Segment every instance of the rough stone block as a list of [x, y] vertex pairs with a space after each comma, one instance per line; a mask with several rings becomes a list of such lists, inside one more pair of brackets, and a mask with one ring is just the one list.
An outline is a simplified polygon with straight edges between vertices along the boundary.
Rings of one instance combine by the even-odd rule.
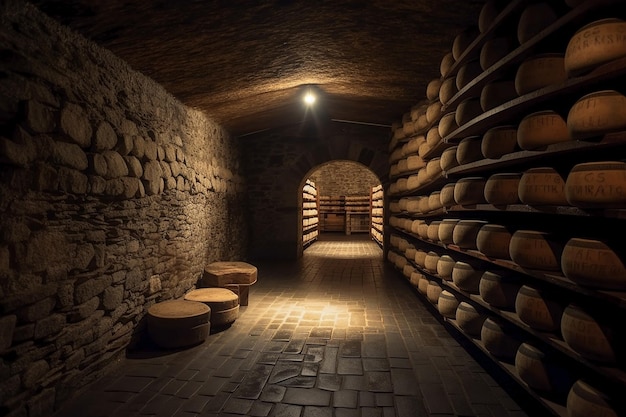
[[177, 185], [177, 181], [176, 178], [172, 177], [167, 177], [166, 181], [165, 182], [165, 190], [170, 190], [175, 189]]
[[88, 243], [83, 243], [78, 245], [74, 254], [72, 258], [72, 262], [70, 270], [86, 270], [92, 262], [94, 258], [95, 254], [95, 250], [92, 244]]
[[58, 187], [59, 182], [58, 173], [54, 168], [46, 164], [41, 163], [37, 164], [34, 170], [34, 183], [33, 185], [36, 190], [43, 191], [56, 191]]
[[96, 131], [95, 139], [93, 145], [93, 150], [98, 151], [110, 150], [114, 148], [118, 140], [117, 135], [114, 130], [108, 122], [104, 121], [101, 122]]
[[169, 163], [170, 167], [171, 174], [174, 178], [175, 177], [179, 176], [182, 172], [182, 166], [179, 162], [175, 161]]
[[123, 134], [130, 135], [138, 135], [139, 132], [136, 124], [132, 121], [127, 119], [123, 119], [121, 123], [121, 130]]
[[28, 415], [30, 417], [46, 417], [52, 415], [54, 410], [55, 394], [55, 388], [46, 389], [39, 394], [34, 396], [29, 400], [27, 401]]
[[185, 157], [184, 152], [182, 148], [176, 148], [176, 160], [182, 163], [183, 162], [185, 161]]
[[61, 111], [60, 125], [61, 131], [67, 135], [70, 139], [82, 148], [88, 148], [91, 144], [91, 139], [93, 131], [90, 123], [82, 108], [69, 102]]
[[146, 194], [147, 195], [154, 195], [158, 194], [162, 186], [164, 189], [164, 184], [162, 179], [158, 178], [160, 179], [152, 181], [148, 180], [144, 180], [143, 183]]
[[103, 306], [105, 310], [114, 310], [120, 306], [123, 300], [124, 290], [122, 286], [115, 286], [113, 287], [109, 287], [104, 290], [103, 301]]
[[134, 140], [132, 135], [126, 134], [122, 134], [118, 139], [117, 146], [116, 144], [115, 150], [124, 156], [128, 155], [131, 151], [134, 144]]
[[107, 169], [105, 178], [112, 179], [123, 177], [128, 175], [129, 171], [126, 162], [120, 153], [113, 151], [104, 151], [102, 155], [106, 161], [107, 165]]
[[[152, 161], [157, 160], [157, 155], [158, 157], [159, 155], [159, 151], [156, 142], [155, 142], [151, 140], [146, 140], [145, 145], [144, 154], [144, 158], [149, 161]], [[158, 159], [162, 160], [164, 158], [160, 157]]]
[[124, 159], [126, 163], [128, 170], [128, 175], [132, 177], [141, 178], [143, 174], [143, 167], [141, 163], [137, 157], [133, 156], [125, 156]]
[[166, 145], [165, 146], [165, 161], [172, 163], [171, 162], [176, 162], [176, 149], [173, 145], [169, 144], [168, 144]]
[[35, 326], [35, 331], [34, 335], [35, 339], [40, 339], [56, 333], [60, 331], [66, 323], [66, 319], [64, 315], [60, 314], [53, 314], [38, 321]]
[[82, 304], [103, 292], [106, 288], [110, 286], [112, 280], [110, 276], [106, 275], [104, 276], [86, 281], [76, 286], [74, 292], [74, 299], [76, 304]]
[[26, 241], [30, 237], [31, 233], [30, 229], [25, 223], [21, 222], [13, 222], [2, 225], [1, 231], [1, 235], [4, 242], [10, 243], [14, 243]]
[[100, 300], [97, 296], [81, 304], [76, 306], [67, 316], [68, 322], [77, 322], [85, 319], [95, 313], [98, 308], [100, 304]]
[[158, 182], [157, 180], [161, 179], [162, 175], [162, 169], [160, 163], [156, 161], [148, 161], [144, 166], [144, 170], [142, 178], [150, 182]]
[[36, 157], [36, 152], [35, 148], [16, 143], [6, 138], [0, 137], [0, 156], [2, 161], [15, 165], [23, 167], [27, 167]]
[[25, 387], [29, 389], [36, 387], [40, 381], [40, 380], [50, 369], [48, 362], [44, 360], [39, 360], [34, 362], [27, 368], [22, 377], [22, 382]]
[[62, 142], [54, 142], [54, 145], [52, 153], [52, 161], [57, 164], [76, 169], [80, 171], [88, 169], [88, 160], [85, 153], [78, 145]]
[[64, 167], [61, 167], [58, 172], [59, 189], [66, 192], [76, 194], [85, 194], [87, 191], [89, 182], [88, 177], [80, 172], [73, 169], [69, 169]]
[[22, 308], [17, 311], [17, 315], [21, 321], [26, 322], [34, 322], [48, 316], [52, 311], [56, 304], [56, 299], [53, 297], [48, 297], [35, 303]]
[[10, 267], [10, 253], [7, 245], [1, 245], [0, 248], [0, 274], [3, 274], [9, 271]]
[[42, 104], [35, 100], [29, 100], [26, 104], [26, 125], [32, 132], [39, 133], [45, 133], [52, 132], [55, 127], [55, 121], [54, 110], [51, 108]]
[[14, 315], [9, 315], [0, 318], [0, 352], [1, 352], [10, 347], [12, 343], [13, 339], [13, 335], [17, 321], [17, 317]]
[[99, 176], [90, 176], [89, 178], [90, 192], [97, 195], [102, 194], [105, 192], [106, 188], [106, 180], [103, 178]]
[[106, 184], [104, 193], [109, 196], [116, 197], [124, 195], [125, 188], [124, 184], [121, 178], [117, 178], [106, 181]]
[[140, 136], [134, 136], [133, 141], [133, 147], [130, 154], [138, 158], [142, 158], [144, 156], [145, 152], [146, 142], [144, 138]]
[[107, 172], [107, 164], [106, 160], [102, 154], [97, 153], [89, 155], [89, 169], [90, 173], [100, 176], [106, 176]]
[[25, 256], [19, 256], [17, 262], [23, 269], [38, 272], [46, 270], [49, 266], [61, 264], [66, 265], [72, 247], [68, 244], [64, 235], [58, 232], [53, 232], [43, 231], [34, 234], [28, 243]]

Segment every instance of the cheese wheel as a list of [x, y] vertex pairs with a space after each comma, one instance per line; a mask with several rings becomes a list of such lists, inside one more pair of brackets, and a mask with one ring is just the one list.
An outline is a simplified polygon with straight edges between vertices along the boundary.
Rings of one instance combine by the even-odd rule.
[[417, 104], [419, 105], [412, 106], [410, 112], [410, 114], [411, 120], [416, 121], [421, 115], [425, 114], [425, 110], [427, 106], [428, 105], [421, 104]]
[[398, 256], [395, 260], [395, 267], [398, 269], [402, 270], [404, 267], [408, 262], [408, 260], [402, 256]]
[[604, 162], [596, 162], [582, 163], [574, 166], [568, 175], [565, 185], [565, 195], [568, 203], [576, 207], [589, 208], [621, 208], [626, 207], [626, 163], [618, 161], [608, 161]]
[[561, 322], [561, 331], [563, 338], [568, 345], [579, 354], [587, 359], [604, 363], [612, 363], [616, 362], [616, 351], [612, 345], [612, 340], [610, 337], [610, 329], [606, 326], [598, 321], [577, 305], [571, 304], [564, 310]]
[[450, 53], [445, 54], [441, 61], [440, 68], [440, 72], [442, 77], [446, 77], [455, 62], [452, 52], [448, 52]]
[[457, 147], [456, 145], [451, 147], [444, 150], [440, 158], [440, 165], [443, 171], [446, 171], [459, 165], [456, 157]]
[[442, 83], [440, 90], [439, 97], [441, 103], [445, 105], [458, 91], [456, 84], [456, 77], [452, 77], [445, 79]]
[[512, 235], [510, 231], [503, 225], [487, 224], [482, 226], [476, 237], [476, 245], [478, 250], [486, 256], [498, 259], [510, 259], [509, 250], [509, 246]]
[[481, 150], [481, 144], [482, 138], [479, 136], [473, 136], [462, 139], [457, 146], [456, 158], [459, 165], [467, 164], [483, 159], [483, 156]]
[[506, 205], [519, 203], [518, 190], [520, 180], [523, 174], [517, 173], [499, 173], [491, 176], [487, 179], [484, 190], [484, 195], [487, 202], [494, 205]]
[[460, 67], [455, 79], [455, 83], [457, 90], [461, 90], [470, 83], [481, 74], [483, 70], [482, 69], [479, 60], [473, 60]]
[[479, 31], [482, 33], [489, 29], [498, 16], [501, 10], [501, 7], [499, 2], [495, 0], [487, 0], [481, 9], [479, 16], [478, 23]]
[[414, 138], [413, 138], [407, 142], [406, 146], [407, 146], [406, 150], [407, 154], [406, 156], [412, 155], [416, 155], [418, 153], [419, 147], [420, 145], [426, 141], [425, 136], [421, 135]]
[[517, 129], [513, 126], [499, 126], [490, 129], [484, 134], [481, 144], [481, 152], [485, 158], [496, 159], [504, 155], [515, 152], [517, 149]]
[[515, 89], [515, 82], [512, 80], [498, 80], [486, 84], [481, 91], [480, 98], [480, 104], [483, 111], [486, 112], [514, 99], [518, 97], [518, 95]]
[[517, 280], [511, 277], [507, 272], [501, 271], [485, 271], [481, 277], [479, 288], [479, 293], [482, 299], [489, 304], [495, 307], [510, 310], [514, 309], [516, 297], [521, 285]]
[[403, 268], [402, 272], [403, 274], [406, 278], [410, 278], [412, 273], [416, 271], [416, 269], [409, 263], [407, 263]]
[[403, 192], [407, 190], [408, 189], [407, 185], [408, 179], [406, 178], [400, 178], [396, 181], [398, 193], [399, 192]]
[[432, 147], [426, 142], [423, 142], [419, 147], [418, 152], [418, 156], [419, 156], [423, 158], [430, 151]]
[[419, 283], [419, 281], [421, 278], [425, 278], [423, 274], [416, 270], [416, 271], [412, 273], [410, 278], [409, 281], [414, 287], [418, 287]]
[[562, 177], [557, 171], [550, 167], [539, 167], [530, 169], [524, 172], [520, 180], [518, 188], [518, 195], [521, 202], [530, 205], [550, 205], [559, 206], [568, 205], [565, 192], [565, 182]]
[[486, 202], [484, 195], [484, 188], [487, 181], [481, 177], [465, 177], [456, 182], [454, 189], [454, 198], [456, 203], [460, 205], [468, 205], [481, 204]]
[[406, 187], [407, 187], [407, 191], [412, 191], [418, 189], [421, 184], [420, 179], [418, 174], [413, 174], [408, 177]]
[[418, 200], [418, 208], [420, 212], [420, 213], [424, 214], [429, 212], [430, 210], [429, 197], [427, 196], [421, 196]]
[[148, 310], [146, 321], [148, 333], [153, 342], [161, 348], [169, 349], [185, 347], [198, 344], [204, 341], [209, 334], [211, 311], [210, 307], [202, 303], [192, 301], [178, 300], [171, 300], [152, 305]]
[[429, 210], [431, 211], [435, 211], [440, 209], [443, 207], [441, 203], [440, 195], [440, 191], [435, 191], [430, 194], [429, 199]]
[[429, 278], [428, 280], [423, 274], [419, 279], [418, 284], [418, 290], [421, 294], [426, 295], [429, 282]]
[[415, 254], [417, 251], [417, 250], [413, 245], [409, 245], [405, 251], [404, 255], [405, 255], [406, 258], [410, 260], [414, 259]]
[[452, 54], [454, 59], [457, 60], [461, 57], [467, 48], [469, 47], [479, 34], [477, 27], [469, 27], [461, 32], [454, 38], [452, 48]]
[[[406, 239], [402, 238], [400, 238], [399, 241], [398, 248], [400, 252], [404, 252], [409, 245], [409, 243]], [[404, 265], [405, 264], [401, 265], [404, 266]]]
[[518, 24], [517, 33], [517, 37], [520, 44], [523, 44], [529, 40], [556, 21], [558, 17], [558, 15], [550, 4], [543, 2], [528, 5], [521, 14]]
[[420, 267], [424, 267], [425, 263], [425, 259], [428, 253], [422, 250], [418, 249], [416, 252], [414, 260], [416, 264], [420, 266]]
[[455, 112], [451, 112], [444, 115], [439, 122], [438, 128], [438, 132], [441, 138], [445, 138], [449, 134], [459, 128], [456, 122], [455, 116]]
[[402, 126], [403, 133], [405, 137], [411, 136], [416, 130], [415, 122], [412, 120], [410, 120], [403, 123], [403, 128]]
[[453, 243], [463, 249], [476, 249], [476, 239], [481, 227], [488, 223], [486, 221], [478, 220], [460, 220], [455, 226], [453, 232]]
[[533, 389], [546, 393], [560, 396], [566, 394], [572, 385], [573, 381], [567, 370], [558, 364], [554, 359], [537, 348], [526, 343], [520, 345], [515, 358], [515, 365], [518, 376]]
[[521, 267], [535, 270], [560, 271], [562, 244], [554, 237], [547, 233], [538, 231], [524, 230], [518, 230], [512, 236], [509, 246], [510, 258]]
[[481, 277], [484, 271], [471, 264], [457, 260], [453, 268], [452, 275], [452, 280], [457, 287], [462, 290], [474, 294], [479, 294], [479, 286]]
[[570, 40], [565, 51], [565, 69], [570, 76], [580, 74], [588, 71], [600, 65], [617, 59], [626, 56], [626, 24], [623, 20], [612, 18], [607, 18], [593, 22], [583, 27], [576, 32]]
[[426, 256], [425, 261], [424, 268], [429, 271], [435, 273], [437, 268], [437, 264], [439, 260], [440, 256], [439, 254], [433, 251], [429, 251]]
[[470, 98], [461, 102], [457, 107], [455, 113], [455, 120], [457, 125], [461, 126], [482, 114], [482, 110], [479, 98]]
[[533, 91], [552, 85], [556, 85], [564, 83], [567, 79], [567, 75], [564, 68], [564, 55], [552, 53], [550, 54], [541, 54], [525, 60], [518, 68], [515, 79], [515, 89], [518, 95], [524, 95]]
[[428, 223], [424, 222], [425, 223], [421, 223], [418, 227], [418, 236], [423, 239], [427, 239], [427, 233], [429, 225]]
[[[585, 95], [572, 106], [567, 117], [567, 124], [570, 135], [573, 139], [584, 139], [592, 137], [600, 137], [608, 133], [626, 130], [626, 97], [617, 91], [611, 90], [604, 90]], [[625, 27], [625, 37], [626, 35], [626, 25]]]
[[445, 244], [453, 244], [453, 232], [456, 225], [460, 220], [458, 219], [443, 219], [439, 226], [439, 241]]
[[461, 90], [470, 83], [484, 71], [480, 66], [480, 61], [476, 59], [461, 66], [458, 71], [456, 75], [455, 84], [457, 91]]
[[464, 332], [473, 337], [480, 337], [482, 326], [487, 317], [484, 313], [477, 311], [475, 307], [466, 302], [460, 302], [456, 311], [456, 323]]
[[456, 202], [454, 199], [454, 191], [456, 183], [449, 183], [445, 185], [441, 188], [440, 196], [441, 202], [443, 207], [450, 207], [456, 204]]
[[407, 163], [407, 171], [411, 172], [424, 167], [425, 165], [426, 167], [426, 163], [422, 158], [417, 155], [411, 155], [406, 159]]
[[440, 78], [437, 78], [432, 80], [428, 83], [426, 93], [427, 99], [431, 101], [436, 100], [439, 98], [439, 91], [441, 87], [442, 83]]
[[442, 171], [439, 157], [435, 157], [428, 161], [426, 165], [426, 173], [428, 180], [433, 180], [441, 176]]
[[512, 39], [505, 37], [495, 37], [485, 42], [481, 49], [479, 61], [482, 69], [486, 70], [505, 56], [516, 47]]
[[427, 234], [427, 238], [432, 241], [438, 241], [438, 231], [441, 221], [433, 221], [428, 225]]
[[459, 301], [456, 296], [452, 293], [448, 291], [442, 291], [439, 296], [438, 303], [438, 310], [441, 315], [445, 317], [454, 319], [456, 316], [456, 311], [459, 304]]
[[533, 113], [523, 118], [518, 127], [517, 134], [517, 140], [519, 147], [525, 150], [538, 150], [552, 144], [569, 141], [572, 140], [565, 121], [558, 113], [548, 110], [539, 112]]
[[438, 101], [434, 101], [427, 107], [426, 114], [426, 119], [428, 123], [429, 124], [434, 123], [441, 115], [441, 110], [442, 106], [441, 102], [437, 100]]
[[625, 257], [624, 253], [617, 253], [603, 241], [578, 238], [571, 238], [565, 245], [561, 258], [561, 267], [565, 276], [578, 284], [594, 288], [612, 290], [626, 290], [626, 268], [624, 264]]
[[400, 173], [403, 173], [408, 171], [407, 159], [400, 159], [402, 160], [398, 161], [397, 168]]
[[438, 125], [434, 125], [436, 126], [431, 127], [427, 133], [426, 138], [426, 142], [431, 148], [434, 147], [441, 142], [442, 139], [439, 133], [439, 130]]
[[422, 197], [410, 197], [412, 198], [407, 198], [406, 209], [407, 213], [414, 214], [421, 213], [419, 209], [419, 202]]
[[487, 318], [484, 322], [481, 331], [481, 340], [485, 349], [498, 358], [506, 360], [510, 360], [514, 358], [521, 343], [520, 339], [514, 338], [502, 323], [491, 318]]
[[545, 295], [543, 292], [531, 287], [524, 285], [519, 290], [516, 298], [515, 309], [518, 316], [524, 323], [535, 329], [546, 331], [557, 331], [559, 328], [563, 309], [560, 303], [556, 301], [549, 295]]
[[442, 255], [439, 259], [437, 265], [437, 273], [439, 277], [447, 281], [452, 281], [452, 274], [454, 266], [456, 262], [453, 258], [448, 255]]
[[425, 112], [421, 113], [418, 118], [414, 123], [414, 130], [413, 134], [417, 134], [417, 133], [421, 132], [427, 128], [429, 123]]
[[618, 413], [611, 407], [611, 401], [605, 394], [591, 386], [582, 380], [578, 380], [572, 387], [567, 397], [566, 401], [568, 417], [618, 417]]
[[426, 294], [429, 301], [434, 304], [437, 304], [438, 302], [439, 297], [442, 291], [441, 285], [436, 282], [437, 281], [431, 280], [430, 280], [428, 284]]

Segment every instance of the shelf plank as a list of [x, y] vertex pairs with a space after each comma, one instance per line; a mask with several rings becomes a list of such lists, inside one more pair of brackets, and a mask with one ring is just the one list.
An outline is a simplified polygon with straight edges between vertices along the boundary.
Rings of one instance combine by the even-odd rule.
[[626, 58], [621, 58], [597, 68], [588, 74], [571, 78], [559, 85], [551, 85], [519, 97], [481, 114], [458, 128], [445, 137], [444, 141], [448, 143], [457, 143], [465, 137], [478, 135], [483, 133], [490, 128], [503, 124], [511, 124], [513, 119], [521, 117], [525, 111], [535, 106], [568, 94], [584, 95], [585, 88], [605, 81], [622, 77], [626, 75]]
[[517, 204], [502, 206], [496, 206], [489, 204], [479, 204], [471, 206], [464, 206], [456, 205], [444, 209], [444, 214], [448, 213], [453, 214], [468, 212], [489, 212], [526, 213], [563, 216], [597, 217], [617, 219], [626, 219], [626, 209], [609, 209], [585, 210], [571, 206], [531, 206], [523, 204]]
[[392, 230], [403, 235], [410, 237], [424, 243], [457, 252], [492, 264], [502, 268], [511, 270], [521, 274], [531, 276], [542, 281], [577, 293], [585, 296], [590, 297], [602, 302], [608, 302], [617, 307], [622, 308], [626, 308], [626, 292], [599, 290], [590, 289], [580, 286], [563, 276], [555, 273], [547, 273], [542, 271], [530, 270], [523, 268], [511, 261], [507, 260], [490, 258], [476, 250], [470, 250], [462, 249], [455, 245], [446, 245], [440, 242], [436, 242], [424, 239], [416, 235], [389, 225], [388, 227]]
[[560, 417], [567, 417], [568, 415], [566, 407], [542, 397], [525, 383], [519, 376], [514, 365], [501, 361], [490, 353], [484, 346], [484, 345], [480, 339], [475, 339], [463, 331], [458, 325], [454, 319], [445, 317], [444, 320], [448, 324], [474, 345], [493, 362], [501, 368], [508, 375], [513, 379], [531, 395], [536, 400], [545, 406], [546, 410], [550, 411], [553, 416]]
[[506, 56], [475, 78], [462, 89], [457, 92], [442, 108], [442, 112], [449, 112], [456, 108], [459, 103], [468, 98], [480, 95], [480, 90], [488, 83], [500, 77], [502, 73], [533, 54], [535, 48], [545, 40], [568, 27], [582, 25], [590, 12], [618, 3], [618, 0], [590, 0], [574, 8], [530, 39], [512, 51]]
[[600, 141], [571, 141], [559, 143], [547, 146], [545, 150], [535, 151], [519, 151], [504, 155], [498, 159], [484, 159], [455, 167], [445, 172], [448, 177], [460, 177], [478, 173], [512, 167], [542, 159], [548, 159], [568, 154], [583, 153], [600, 151], [626, 147], [626, 132], [617, 132], [604, 135]]

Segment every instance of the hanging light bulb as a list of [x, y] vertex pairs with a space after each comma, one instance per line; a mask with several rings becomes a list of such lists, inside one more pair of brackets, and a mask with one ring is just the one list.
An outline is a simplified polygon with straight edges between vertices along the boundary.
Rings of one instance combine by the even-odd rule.
[[314, 104], [316, 100], [316, 96], [311, 92], [310, 91], [306, 93], [303, 99], [305, 104], [310, 106]]

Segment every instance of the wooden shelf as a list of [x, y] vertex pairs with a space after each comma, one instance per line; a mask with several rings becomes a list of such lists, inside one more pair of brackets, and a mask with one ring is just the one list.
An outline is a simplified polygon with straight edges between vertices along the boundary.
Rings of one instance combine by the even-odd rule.
[[471, 120], [443, 138], [446, 143], [458, 143], [462, 138], [478, 135], [493, 127], [500, 125], [508, 125], [525, 115], [525, 111], [542, 104], [558, 98], [562, 99], [569, 95], [572, 102], [586, 94], [586, 88], [611, 80], [626, 76], [626, 57], [601, 66], [586, 75], [569, 79], [561, 85], [551, 85], [519, 97], [490, 110]]
[[521, 165], [546, 159], [552, 159], [556, 156], [573, 155], [577, 154], [583, 156], [588, 156], [589, 152], [609, 151], [618, 148], [626, 147], [626, 132], [622, 131], [604, 135], [600, 141], [572, 141], [564, 142], [547, 146], [545, 150], [537, 151], [519, 151], [504, 155], [498, 159], [484, 159], [455, 167], [445, 172], [448, 177], [460, 177], [509, 168], [517, 167]]
[[449, 179], [442, 173], [437, 176], [427, 183], [422, 185], [416, 189], [404, 191], [392, 194], [390, 194], [390, 197], [394, 197], [415, 196], [432, 192], [438, 190], [448, 183], [454, 181], [451, 179]]
[[503, 72], [510, 69], [533, 54], [536, 47], [549, 38], [562, 31], [568, 29], [573, 34], [585, 21], [590, 13], [601, 8], [618, 3], [618, 0], [591, 0], [574, 8], [549, 26], [520, 46], [475, 78], [462, 89], [455, 94], [442, 108], [442, 112], [450, 111], [456, 108], [459, 103], [468, 98], [475, 97], [480, 95], [480, 90], [488, 83], [500, 77]]
[[626, 219], [626, 209], [612, 209], [590, 210], [584, 210], [576, 207], [568, 206], [531, 206], [522, 204], [518, 204], [502, 206], [496, 206], [489, 204], [480, 204], [472, 206], [452, 206], [444, 210], [444, 213], [456, 214], [466, 212], [489, 212], [512, 213], [525, 213], [549, 215], [591, 217], [597, 217], [617, 219]]
[[590, 289], [580, 286], [567, 278], [559, 274], [527, 269], [521, 267], [510, 260], [496, 259], [488, 257], [476, 250], [470, 250], [462, 249], [455, 245], [447, 245], [440, 242], [435, 242], [421, 237], [393, 226], [389, 226], [393, 231], [430, 245], [449, 250], [469, 256], [505, 269], [511, 270], [523, 275], [527, 275], [539, 280], [596, 300], [605, 303], [610, 303], [613, 307], [626, 308], [626, 292]]

